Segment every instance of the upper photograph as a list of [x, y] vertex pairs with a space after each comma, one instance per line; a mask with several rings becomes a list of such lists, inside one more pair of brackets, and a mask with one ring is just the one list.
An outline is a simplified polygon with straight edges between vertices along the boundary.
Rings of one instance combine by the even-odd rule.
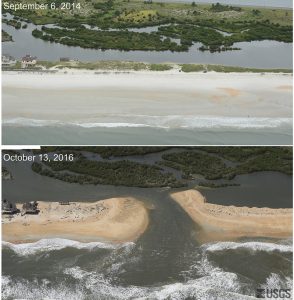
[[11, 0], [2, 2], [2, 143], [6, 145], [288, 145], [292, 144], [293, 45], [292, 26], [293, 15], [292, 0], [207, 0], [202, 3], [189, 0], [110, 0], [106, 1], [98, 0], [27, 0], [17, 1]]

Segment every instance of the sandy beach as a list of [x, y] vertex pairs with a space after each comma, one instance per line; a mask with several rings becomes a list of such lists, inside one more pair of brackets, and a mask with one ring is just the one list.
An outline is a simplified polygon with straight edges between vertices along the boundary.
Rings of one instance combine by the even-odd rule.
[[[37, 215], [25, 215], [23, 216], [19, 213], [11, 218], [7, 215], [3, 215], [2, 220], [2, 239], [8, 242], [19, 243], [36, 241], [45, 238], [64, 238], [83, 242], [96, 241], [101, 241], [122, 242], [135, 240], [144, 232], [148, 225], [149, 220], [147, 209], [143, 203], [133, 198], [113, 198], [94, 202], [72, 202], [68, 205], [61, 205], [57, 202], [38, 202], [40, 213]], [[18, 208], [22, 207], [19, 203]]]
[[[33, 123], [34, 120], [39, 121], [38, 125], [42, 125], [41, 121], [54, 124], [60, 122], [91, 125], [99, 123], [111, 124], [116, 123], [133, 123], [140, 125], [176, 127], [189, 126], [189, 124], [183, 124], [179, 121], [184, 115], [187, 119], [195, 117], [229, 117], [247, 118], [250, 124], [250, 118], [292, 118], [292, 74], [228, 73], [181, 73], [176, 70], [160, 72], [145, 71], [121, 72], [98, 72], [83, 70], [67, 70], [58, 72], [54, 74], [17, 72], [3, 72], [2, 84], [3, 90], [3, 120], [5, 124], [14, 122], [19, 125]], [[168, 117], [162, 125], [162, 117]]]
[[292, 143], [292, 74], [256, 73], [185, 73], [175, 70], [158, 72], [150, 71], [132, 71], [128, 72], [114, 71], [63, 70], [56, 73], [3, 72], [2, 81], [2, 138], [4, 144], [85, 145], [115, 145], [119, 144], [138, 145], [160, 145], [164, 144], [211, 145], [221, 144], [254, 145], [258, 144], [271, 145], [283, 145]]
[[292, 236], [293, 209], [279, 209], [248, 207], [225, 206], [208, 203], [203, 195], [199, 192], [195, 190], [188, 190], [186, 191], [172, 193], [171, 196], [186, 212], [191, 218], [201, 228], [197, 234], [197, 239], [203, 243], [211, 241], [234, 239], [242, 237], [262, 237], [287, 238]]

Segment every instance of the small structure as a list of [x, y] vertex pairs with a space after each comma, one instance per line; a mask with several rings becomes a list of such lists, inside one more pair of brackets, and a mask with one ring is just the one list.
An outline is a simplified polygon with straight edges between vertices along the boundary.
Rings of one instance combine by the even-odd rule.
[[2, 202], [2, 214], [9, 214], [11, 215], [19, 212], [19, 210], [17, 208], [15, 203], [12, 203], [5, 199]]
[[68, 57], [61, 57], [60, 60], [60, 62], [69, 62], [70, 60], [70, 58]]
[[34, 57], [30, 55], [27, 55], [23, 57], [21, 63], [21, 68], [25, 68], [30, 67], [36, 65], [37, 61], [37, 57]]
[[39, 212], [38, 208], [38, 204], [37, 201], [30, 201], [32, 202], [27, 202], [23, 204], [22, 209], [21, 215], [30, 214], [38, 214]]
[[15, 65], [17, 61], [16, 60], [14, 57], [7, 54], [3, 54], [2, 57], [2, 66], [11, 66]]
[[70, 205], [70, 202], [68, 201], [60, 201], [59, 204], [62, 205]]

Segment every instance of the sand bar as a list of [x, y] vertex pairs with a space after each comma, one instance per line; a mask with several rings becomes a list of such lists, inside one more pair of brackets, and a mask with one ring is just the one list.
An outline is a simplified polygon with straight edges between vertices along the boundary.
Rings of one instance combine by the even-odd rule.
[[[258, 118], [292, 118], [292, 74], [254, 73], [181, 73], [175, 70], [164, 72], [139, 71], [135, 72], [109, 72], [97, 74], [93, 71], [69, 70], [66, 74], [60, 71], [54, 74], [46, 74], [18, 72], [3, 72], [2, 80], [3, 94], [3, 120], [18, 120], [22, 118], [29, 120], [51, 120], [63, 122], [125, 122], [134, 121], [134, 117], [138, 118], [138, 123], [143, 122], [142, 117], [183, 116], [200, 116]], [[147, 125], [153, 125], [154, 119], [149, 119]]]
[[43, 238], [63, 238], [75, 240], [83, 242], [107, 240], [105, 241], [118, 242], [131, 241], [137, 239], [146, 229], [149, 221], [147, 209], [143, 203], [133, 198], [113, 198], [94, 202], [72, 202], [68, 205], [61, 205], [57, 202], [38, 202], [40, 211], [38, 215], [27, 215], [21, 216], [21, 214], [14, 215], [11, 219], [6, 214], [2, 218], [2, 240], [16, 243], [37, 241]]
[[233, 239], [241, 237], [263, 237], [286, 238], [292, 236], [293, 209], [287, 208], [276, 209], [266, 208], [226, 206], [207, 203], [205, 197], [199, 192], [195, 190], [189, 190], [185, 191], [172, 193], [171, 196], [187, 213], [195, 223], [201, 227], [197, 234], [197, 238], [201, 242], [205, 242], [218, 240]]

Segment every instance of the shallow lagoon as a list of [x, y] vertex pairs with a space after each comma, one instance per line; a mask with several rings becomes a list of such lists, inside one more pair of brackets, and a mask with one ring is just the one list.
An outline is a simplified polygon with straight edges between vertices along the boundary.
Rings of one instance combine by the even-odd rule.
[[[234, 46], [243, 49], [234, 51], [227, 51], [219, 53], [202, 52], [197, 49], [202, 45], [200, 43], [196, 43], [190, 48], [188, 52], [179, 52], [163, 51], [159, 52], [151, 51], [129, 51], [84, 49], [79, 47], [71, 47], [64, 45], [47, 42], [33, 37], [31, 33], [37, 26], [29, 23], [27, 28], [18, 30], [6, 24], [2, 24], [2, 29], [12, 35], [14, 42], [8, 42], [2, 43], [2, 52], [9, 54], [19, 59], [27, 54], [35, 55], [40, 60], [59, 61], [60, 57], [68, 57], [72, 59], [77, 59], [81, 61], [115, 60], [126, 61], [137, 61], [153, 63], [173, 62], [176, 63], [196, 63], [217, 64], [235, 66], [259, 68], [292, 68], [292, 44], [267, 40], [263, 41], [235, 43]], [[146, 29], [150, 32], [150, 27]]]

